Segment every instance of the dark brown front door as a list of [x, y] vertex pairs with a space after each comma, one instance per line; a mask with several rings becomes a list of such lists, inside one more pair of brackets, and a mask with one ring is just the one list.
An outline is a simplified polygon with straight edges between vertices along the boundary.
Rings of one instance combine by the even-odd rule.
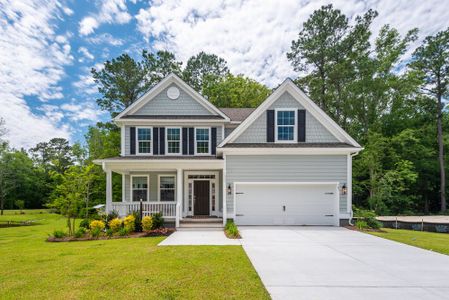
[[210, 197], [209, 181], [205, 180], [195, 180], [194, 183], [194, 197], [195, 201], [194, 206], [194, 215], [209, 215], [209, 195]]

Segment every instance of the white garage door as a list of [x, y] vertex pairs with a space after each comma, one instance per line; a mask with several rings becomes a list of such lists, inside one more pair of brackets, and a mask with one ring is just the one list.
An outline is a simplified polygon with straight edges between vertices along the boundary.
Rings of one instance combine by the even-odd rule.
[[318, 183], [314, 184], [308, 183], [265, 183], [261, 184], [249, 183], [236, 183], [235, 188], [235, 203], [236, 215], [235, 222], [239, 225], [329, 225], [338, 226], [338, 205], [339, 197], [336, 183]]

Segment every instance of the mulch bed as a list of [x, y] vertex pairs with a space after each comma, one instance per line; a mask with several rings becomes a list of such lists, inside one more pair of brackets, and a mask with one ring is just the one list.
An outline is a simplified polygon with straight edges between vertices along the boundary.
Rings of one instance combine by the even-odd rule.
[[95, 238], [88, 235], [80, 238], [71, 237], [57, 238], [51, 236], [47, 238], [46, 242], [62, 242], [85, 241], [100, 240], [121, 239], [132, 238], [153, 237], [168, 236], [172, 234], [175, 230], [174, 228], [162, 228], [158, 229], [152, 230], [148, 232], [133, 232], [128, 235], [124, 236], [114, 236], [110, 237], [106, 236], [102, 236]]
[[346, 228], [350, 230], [352, 230], [362, 232], [376, 232], [385, 233], [387, 232], [381, 229], [375, 229], [369, 228], [361, 230], [359, 229], [355, 226], [343, 226]]

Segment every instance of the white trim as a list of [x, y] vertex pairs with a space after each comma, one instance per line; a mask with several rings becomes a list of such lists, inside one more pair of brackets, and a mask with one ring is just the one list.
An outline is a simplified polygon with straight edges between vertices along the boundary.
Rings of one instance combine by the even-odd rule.
[[[204, 170], [200, 171], [184, 171], [184, 197], [183, 206], [182, 210], [183, 216], [193, 216], [194, 214], [195, 199], [194, 198], [194, 180], [200, 180], [209, 181], [209, 215], [214, 216], [220, 217], [220, 209], [219, 205], [220, 199], [219, 178], [220, 176], [219, 171], [211, 171]], [[212, 210], [212, 193], [211, 184], [213, 181], [215, 184], [215, 200], [216, 202], [215, 211]], [[213, 175], [216, 177], [213, 179], [209, 178], [193, 179], [188, 179], [189, 175]], [[189, 183], [192, 183], [192, 209], [191, 213], [188, 209], [189, 203], [188, 204], [189, 198], [189, 186], [188, 188]]]
[[222, 173], [223, 178], [222, 179], [222, 186], [223, 184], [222, 191], [222, 203], [223, 207], [222, 208], [223, 224], [225, 227], [227, 220], [227, 189], [226, 178], [227, 174], [226, 163], [226, 156], [224, 153], [223, 157], [224, 163], [224, 167]]
[[221, 147], [227, 143], [232, 142], [244, 132], [251, 124], [275, 102], [284, 92], [288, 92], [313, 116], [341, 142], [345, 142], [359, 148], [362, 147], [335, 122], [291, 81], [291, 79], [286, 79], [270, 96], [239, 125], [229, 136], [220, 143], [218, 147]]
[[[194, 127], [194, 155], [197, 156], [210, 156], [211, 154], [211, 127]], [[207, 129], [208, 131], [208, 138], [209, 136], [208, 145], [208, 152], [206, 153], [198, 153], [197, 150], [197, 141], [196, 137], [197, 135], [196, 133], [197, 129]]]
[[[154, 138], [153, 131], [153, 127], [151, 126], [138, 126], [140, 127], [136, 127], [135, 134], [136, 135], [135, 138], [136, 143], [135, 147], [136, 147], [135, 151], [135, 155], [140, 156], [148, 155], [152, 155], [153, 153]], [[139, 150], [139, 144], [138, 133], [139, 129], [150, 129], [151, 140], [150, 141], [150, 152], [148, 153], [140, 153]], [[148, 142], [148, 140], [144, 140], [144, 142]]]
[[[173, 126], [169, 127], [165, 127], [165, 155], [170, 156], [177, 156], [182, 155], [182, 146], [183, 148], [182, 141], [182, 137], [183, 139], [182, 132], [182, 127], [178, 127]], [[177, 153], [169, 153], [168, 150], [168, 141], [169, 143], [168, 136], [168, 129], [179, 129], [180, 132], [179, 137], [180, 137], [179, 142], [179, 152]]]
[[[275, 121], [274, 119], [275, 125], [275, 142], [278, 143], [297, 143], [297, 125], [298, 123], [297, 108], [276, 108], [275, 111]], [[280, 111], [284, 111], [293, 112], [294, 114], [294, 124], [292, 125], [279, 125], [282, 126], [293, 126], [294, 131], [293, 132], [293, 140], [279, 140], [278, 137], [278, 122], [277, 124], [278, 118], [278, 112]]]
[[[176, 203], [177, 201], [177, 183], [176, 185], [177, 179], [177, 175], [171, 174], [158, 174], [157, 191], [157, 196], [158, 202], [163, 202]], [[161, 200], [160, 193], [160, 178], [162, 177], [173, 177], [174, 179], [174, 201], [166, 201], [168, 200], [163, 201]]]
[[147, 103], [154, 99], [154, 97], [164, 90], [168, 86], [173, 83], [177, 84], [182, 89], [205, 108], [213, 114], [219, 115], [223, 117], [225, 121], [230, 121], [229, 117], [227, 116], [203, 97], [175, 74], [171, 73], [152, 88], [132, 104], [115, 117], [113, 121], [117, 121], [127, 114], [131, 114], [137, 111]]
[[146, 177], [147, 179], [147, 201], [145, 202], [149, 202], [150, 200], [150, 176], [147, 174], [132, 174], [134, 175], [130, 175], [130, 202], [136, 202], [134, 201], [133, 200], [133, 190], [134, 192], [133, 185], [133, 177]]
[[124, 125], [120, 125], [121, 131], [121, 156], [125, 156], [126, 155], [125, 142], [126, 144], [125, 137], [126, 133], [125, 131], [126, 129]]
[[250, 147], [246, 148], [217, 148], [217, 153], [221, 153], [231, 155], [323, 155], [327, 154], [328, 155], [333, 154], [338, 155], [342, 154], [355, 153], [364, 149], [362, 148], [303, 148], [305, 147], [297, 148], [253, 148]]
[[122, 174], [122, 202], [126, 202], [126, 175], [124, 174]]
[[142, 125], [150, 125], [154, 126], [159, 125], [164, 126], [177, 124], [175, 125], [180, 126], [186, 126], [193, 127], [191, 126], [197, 124], [200, 126], [206, 126], [207, 124], [211, 124], [211, 126], [215, 126], [225, 124], [223, 123], [229, 124], [225, 120], [221, 119], [136, 119], [121, 119], [115, 122], [116, 124], [121, 125], [127, 125], [131, 126]]

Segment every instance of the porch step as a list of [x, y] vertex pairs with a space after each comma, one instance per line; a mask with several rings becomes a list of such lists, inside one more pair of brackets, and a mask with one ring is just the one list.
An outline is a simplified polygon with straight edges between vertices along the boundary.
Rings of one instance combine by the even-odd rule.
[[223, 228], [223, 224], [221, 223], [212, 223], [208, 222], [210, 223], [180, 223], [180, 228]]
[[223, 227], [179, 227], [175, 230], [180, 231], [223, 231]]
[[213, 223], [223, 223], [223, 219], [221, 218], [185, 218], [181, 220], [180, 219], [180, 223], [187, 224], [191, 224], [208, 223], [206, 224]]
[[222, 230], [223, 226], [223, 219], [221, 218], [184, 218], [184, 219], [180, 221], [180, 226], [177, 230], [184, 230], [182, 229], [191, 230], [197, 229], [200, 230]]

